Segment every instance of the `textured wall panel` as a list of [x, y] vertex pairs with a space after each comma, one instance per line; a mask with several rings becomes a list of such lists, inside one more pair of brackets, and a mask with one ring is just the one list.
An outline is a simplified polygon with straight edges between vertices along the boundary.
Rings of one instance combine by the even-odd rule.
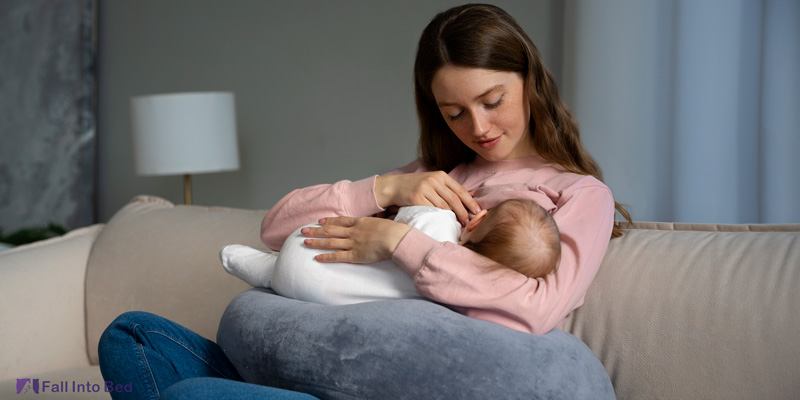
[[94, 93], [95, 75], [94, 2], [90, 0], [0, 0], [0, 225], [6, 234], [18, 228], [42, 225], [53, 222], [73, 228], [90, 224], [94, 221], [95, 165], [95, 116]]

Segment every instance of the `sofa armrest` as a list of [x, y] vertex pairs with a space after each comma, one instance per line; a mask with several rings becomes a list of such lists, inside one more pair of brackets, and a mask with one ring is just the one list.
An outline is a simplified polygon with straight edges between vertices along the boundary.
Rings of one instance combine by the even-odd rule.
[[95, 225], [75, 230], [63, 236], [4, 251], [0, 255], [0, 336], [0, 380], [30, 375], [46, 371], [84, 366], [89, 366], [86, 343], [85, 300], [85, 276], [88, 257], [92, 246], [103, 225]]

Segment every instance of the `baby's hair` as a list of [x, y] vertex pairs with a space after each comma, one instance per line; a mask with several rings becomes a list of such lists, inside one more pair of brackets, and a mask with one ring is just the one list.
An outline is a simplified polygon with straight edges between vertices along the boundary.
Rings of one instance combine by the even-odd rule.
[[560, 260], [561, 250], [560, 239], [557, 226], [550, 213], [533, 201], [520, 199], [509, 199], [491, 209], [486, 218], [475, 230], [484, 229], [485, 233], [479, 242], [466, 242], [464, 246], [492, 260], [532, 278], [542, 277], [556, 270]]

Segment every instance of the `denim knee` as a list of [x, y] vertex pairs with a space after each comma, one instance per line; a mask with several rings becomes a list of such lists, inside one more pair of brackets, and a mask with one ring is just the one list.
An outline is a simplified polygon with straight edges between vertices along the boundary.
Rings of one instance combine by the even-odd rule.
[[114, 346], [114, 342], [133, 336], [133, 329], [136, 325], [144, 323], [149, 320], [160, 317], [150, 313], [139, 311], [130, 311], [122, 314], [115, 318], [104, 331], [99, 340], [98, 347], [98, 353], [102, 355], [105, 349], [110, 346]]

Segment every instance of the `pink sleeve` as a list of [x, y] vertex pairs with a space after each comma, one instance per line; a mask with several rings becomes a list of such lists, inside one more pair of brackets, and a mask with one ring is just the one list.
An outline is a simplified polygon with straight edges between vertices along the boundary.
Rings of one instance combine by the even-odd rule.
[[330, 184], [323, 184], [295, 190], [284, 197], [273, 207], [269, 211], [262, 222], [261, 231], [261, 239], [263, 243], [273, 250], [279, 250], [287, 237], [300, 226], [316, 222], [323, 217], [342, 216], [367, 216], [382, 211], [375, 199], [373, 189], [376, 176], [372, 176], [355, 182], [345, 180]]
[[536, 334], [543, 334], [560, 325], [570, 312], [582, 304], [584, 296], [600, 265], [608, 245], [614, 220], [614, 201], [608, 189], [602, 186], [591, 186], [578, 189], [563, 196], [553, 216], [559, 228], [562, 244], [561, 262], [556, 273], [543, 278], [533, 279], [499, 265], [493, 261], [458, 245], [437, 242], [413, 228], [396, 248], [393, 259], [411, 275], [419, 292], [432, 300], [449, 305], [468, 316], [495, 322], [513, 329]]
[[[308, 224], [317, 222], [320, 218], [335, 216], [353, 216], [357, 217], [373, 215], [385, 210], [378, 205], [374, 192], [376, 175], [357, 181], [344, 180], [331, 184], [323, 184], [295, 190], [282, 198], [275, 206], [271, 208], [262, 221], [261, 230], [261, 239], [263, 243], [273, 250], [280, 250], [286, 238], [299, 227]], [[390, 172], [389, 174], [413, 172], [419, 169], [417, 161], [408, 165]]]

